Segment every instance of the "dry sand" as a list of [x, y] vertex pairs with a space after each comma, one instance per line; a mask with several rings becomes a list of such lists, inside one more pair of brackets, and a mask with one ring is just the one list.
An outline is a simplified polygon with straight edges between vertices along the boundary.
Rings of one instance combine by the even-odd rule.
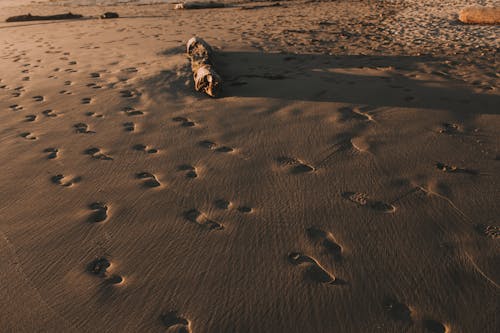
[[[0, 194], [0, 332], [166, 332], [498, 332], [499, 288], [500, 97], [498, 90], [498, 27], [461, 25], [456, 15], [469, 1], [439, 1], [285, 2], [283, 6], [246, 10], [240, 8], [174, 12], [171, 5], [76, 6], [63, 2], [3, 6], [0, 19], [29, 12], [41, 15], [70, 11], [95, 17], [109, 10], [120, 12], [122, 19], [49, 22], [1, 23], [0, 80]], [[194, 92], [184, 44], [193, 34], [203, 37], [217, 49], [217, 67], [226, 81], [224, 97], [214, 100]]]

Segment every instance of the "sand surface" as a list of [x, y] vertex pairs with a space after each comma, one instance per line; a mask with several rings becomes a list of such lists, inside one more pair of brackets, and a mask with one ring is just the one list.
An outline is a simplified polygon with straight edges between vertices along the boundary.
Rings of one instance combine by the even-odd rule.
[[[0, 332], [499, 332], [500, 163], [499, 28], [494, 26], [470, 26], [457, 23], [457, 12], [469, 1], [441, 1], [283, 2], [281, 7], [174, 11], [171, 4], [93, 6], [61, 1], [49, 3], [3, 2], [0, 14], [0, 157]], [[184, 45], [194, 34], [202, 37], [216, 48], [217, 67], [225, 82], [223, 97], [214, 100], [195, 92]], [[78, 21], [4, 23], [7, 16], [23, 14], [52, 14], [70, 11], [94, 18], [108, 10], [120, 12], [120, 20], [87, 19]], [[237, 6], [269, 5], [250, 3]]]

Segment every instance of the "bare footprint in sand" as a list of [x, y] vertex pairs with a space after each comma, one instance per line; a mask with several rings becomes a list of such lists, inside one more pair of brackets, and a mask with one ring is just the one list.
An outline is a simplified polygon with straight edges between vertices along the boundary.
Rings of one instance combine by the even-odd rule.
[[26, 115], [25, 117], [25, 121], [28, 122], [32, 122], [36, 120], [37, 116], [35, 115]]
[[144, 115], [144, 112], [136, 109], [132, 107], [126, 107], [121, 110], [128, 116], [139, 116]]
[[42, 114], [47, 117], [57, 117], [57, 115], [52, 109], [48, 109], [43, 111], [42, 110]]
[[480, 171], [471, 169], [458, 167], [453, 165], [448, 165], [441, 162], [438, 162], [434, 165], [437, 169], [447, 173], [463, 173], [473, 175], [478, 175]]
[[96, 259], [87, 265], [87, 270], [91, 273], [101, 278], [105, 278], [105, 283], [110, 284], [117, 285], [115, 284], [120, 284], [124, 281], [123, 277], [117, 274], [113, 274], [108, 276], [108, 270], [111, 266], [111, 262], [106, 258], [102, 257]]
[[102, 114], [98, 114], [94, 112], [88, 111], [90, 112], [86, 112], [85, 115], [91, 117], [101, 118], [104, 117]]
[[186, 175], [185, 173], [186, 178], [197, 178], [198, 176], [197, 172], [196, 167], [193, 166], [188, 164], [184, 164], [178, 167], [179, 172], [180, 171], [186, 171]]
[[212, 141], [208, 140], [202, 140], [204, 141], [200, 141], [199, 144], [201, 147], [216, 151], [216, 152], [223, 153], [229, 153], [234, 151], [234, 149], [228, 146], [218, 146], [218, 144]]
[[78, 123], [72, 126], [76, 129], [77, 134], [78, 133], [88, 134], [95, 133], [94, 131], [90, 131], [88, 125], [84, 123]]
[[222, 230], [224, 226], [219, 223], [208, 218], [205, 214], [201, 212], [196, 209], [192, 209], [190, 210], [185, 212], [184, 215], [185, 218], [190, 221], [196, 223], [201, 226], [205, 227], [210, 230]]
[[447, 330], [445, 325], [444, 325], [440, 322], [433, 319], [424, 319], [422, 324], [426, 332], [435, 333], [447, 333]]
[[44, 101], [44, 97], [39, 95], [38, 96], [34, 96], [33, 99], [38, 102], [40, 102]]
[[136, 174], [136, 178], [145, 180], [144, 181], [143, 184], [145, 185], [144, 186], [153, 188], [154, 187], [159, 187], [161, 184], [156, 177], [156, 176], [151, 173], [145, 172], [141, 172]]
[[113, 158], [103, 153], [102, 153], [100, 149], [96, 147], [92, 147], [94, 148], [90, 148], [84, 151], [85, 154], [90, 155], [93, 159], [104, 160], [113, 160]]
[[92, 100], [90, 97], [85, 97], [87, 98], [82, 98], [81, 103], [84, 104], [90, 104]]
[[45, 151], [43, 152], [48, 153], [47, 158], [49, 159], [53, 159], [57, 158], [59, 150], [56, 148], [47, 148], [43, 150]]
[[158, 149], [154, 148], [149, 148], [149, 146], [142, 144], [137, 144], [133, 146], [133, 149], [136, 150], [145, 152], [149, 154], [153, 154], [158, 153]]
[[24, 132], [20, 134], [20, 136], [28, 140], [37, 140], [37, 137], [32, 134], [33, 133], [28, 132]]
[[391, 204], [380, 201], [373, 200], [369, 198], [367, 194], [359, 192], [343, 192], [342, 195], [343, 198], [352, 202], [356, 204], [361, 207], [366, 207], [376, 211], [387, 213], [395, 213], [396, 207]]
[[60, 186], [68, 187], [80, 182], [82, 179], [83, 178], [79, 176], [74, 178], [70, 180], [63, 180], [68, 178], [61, 174], [59, 174], [52, 177], [51, 176], [51, 181], [55, 184], [62, 185]]
[[91, 204], [90, 203], [89, 208], [93, 211], [91, 214], [88, 218], [89, 222], [101, 222], [105, 221], [108, 217], [108, 207], [105, 203], [101, 202], [95, 202]]
[[292, 264], [297, 265], [305, 265], [306, 267], [305, 275], [307, 279], [317, 283], [324, 283], [334, 285], [340, 285], [345, 284], [345, 281], [339, 279], [334, 276], [321, 266], [317, 260], [311, 257], [298, 252], [292, 252], [288, 254], [288, 259]]
[[296, 159], [291, 157], [281, 156], [283, 157], [278, 157], [276, 160], [280, 167], [283, 167], [289, 169], [291, 173], [295, 174], [306, 173], [310, 172], [315, 171], [315, 168], [298, 159]]
[[169, 311], [161, 316], [161, 320], [163, 324], [167, 329], [170, 333], [170, 331], [174, 331], [178, 333], [190, 333], [191, 331], [190, 326], [190, 322], [186, 319], [185, 318], [178, 315], [176, 311]]
[[392, 297], [387, 297], [383, 302], [384, 308], [390, 318], [396, 321], [400, 321], [410, 325], [414, 322], [413, 321], [411, 315], [412, 314], [410, 308], [406, 305], [400, 302]]
[[134, 131], [135, 129], [135, 124], [132, 122], [127, 122], [123, 123], [124, 130], [130, 132]]
[[475, 225], [475, 230], [480, 234], [487, 237], [492, 239], [496, 239], [500, 238], [500, 226], [496, 225], [495, 225], [476, 224], [478, 225]]
[[195, 122], [188, 119], [189, 118], [181, 117], [174, 117], [172, 120], [175, 122], [180, 122], [182, 127], [192, 127], [196, 125], [196, 123]]
[[326, 251], [328, 253], [332, 255], [335, 261], [340, 262], [342, 259], [342, 246], [338, 245], [333, 236], [330, 232], [327, 232], [315, 227], [310, 227], [306, 229], [307, 234], [311, 240], [320, 244]]

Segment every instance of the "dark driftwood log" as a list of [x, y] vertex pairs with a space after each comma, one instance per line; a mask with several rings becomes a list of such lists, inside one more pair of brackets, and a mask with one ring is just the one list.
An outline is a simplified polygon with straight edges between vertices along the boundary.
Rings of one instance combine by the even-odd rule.
[[178, 10], [179, 9], [204, 9], [219, 8], [223, 8], [227, 6], [223, 3], [219, 3], [210, 1], [211, 2], [195, 2], [179, 3], [175, 4], [174, 9]]
[[213, 62], [213, 51], [209, 44], [202, 39], [197, 37], [192, 37], [187, 44], [187, 53], [191, 61], [191, 67], [193, 74], [196, 91], [197, 90], [205, 93], [212, 97], [216, 97], [220, 92], [222, 85], [222, 80], [215, 70]]
[[100, 16], [102, 17], [100, 18], [104, 19], [108, 19], [119, 18], [119, 14], [115, 12], [106, 12]]
[[6, 22], [19, 22], [28, 21], [49, 20], [58, 20], [75, 19], [79, 19], [83, 17], [82, 15], [76, 14], [68, 13], [66, 14], [62, 14], [43, 16], [37, 16], [29, 14], [25, 15], [16, 16], [10, 17], [6, 19]]

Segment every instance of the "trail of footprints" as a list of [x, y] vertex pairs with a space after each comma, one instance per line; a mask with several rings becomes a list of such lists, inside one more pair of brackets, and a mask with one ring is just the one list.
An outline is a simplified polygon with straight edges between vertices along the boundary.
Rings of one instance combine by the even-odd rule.
[[[304, 268], [305, 278], [317, 283], [332, 285], [344, 285], [348, 283], [337, 277], [326, 268], [313, 256], [292, 250], [287, 257], [289, 262], [294, 266]], [[306, 234], [311, 243], [321, 250], [322, 254], [329, 256], [337, 265], [343, 261], [343, 250], [331, 233], [315, 227], [306, 228]], [[114, 266], [107, 257], [99, 257], [88, 264], [87, 271], [110, 284], [120, 284], [125, 280], [122, 276], [112, 273]], [[396, 208], [391, 204], [369, 198], [366, 194], [358, 192], [343, 192], [342, 197], [358, 206], [386, 213], [393, 213]], [[383, 303], [383, 307], [391, 319], [409, 324], [413, 322], [411, 308], [393, 298], [387, 298]], [[223, 230], [225, 226], [200, 210], [193, 208], [182, 213], [185, 219], [209, 230]], [[278, 165], [293, 174], [314, 172], [315, 168], [302, 160], [291, 157], [283, 156], [276, 159]], [[168, 329], [175, 329], [180, 332], [191, 332], [191, 322], [174, 311], [170, 311], [161, 316], [162, 323]], [[109, 205], [104, 202], [94, 202], [88, 206], [90, 210], [87, 221], [93, 223], [103, 223], [109, 219]], [[375, 122], [367, 108], [342, 108], [340, 112], [343, 120], [350, 119]], [[200, 147], [220, 153], [233, 153], [234, 148], [216, 143], [210, 140], [204, 140], [197, 143]], [[154, 174], [147, 172], [141, 172], [134, 175], [146, 187], [154, 188], [162, 185]], [[81, 181], [81, 177], [67, 177], [60, 173], [50, 178], [53, 183], [65, 187], [69, 187]], [[446, 327], [441, 323], [433, 319], [423, 319], [422, 326], [432, 333], [447, 333]], [[436, 162], [435, 167], [443, 172], [477, 174], [477, 171]], [[451, 123], [443, 123], [438, 133], [451, 135], [462, 133], [461, 126]], [[103, 152], [99, 147], [88, 148], [84, 153], [98, 160], [112, 160], [113, 158]], [[495, 239], [499, 237], [499, 228], [494, 226], [477, 225], [478, 232]], [[194, 166], [185, 164], [178, 167], [178, 171], [184, 172], [186, 178], [198, 178], [198, 169]], [[185, 117], [176, 117], [171, 119], [183, 127], [195, 127], [197, 123]], [[233, 209], [233, 203], [225, 199], [217, 199], [214, 203], [215, 207], [222, 210]], [[135, 144], [132, 149], [150, 154], [158, 153], [158, 149], [142, 144]], [[73, 124], [76, 132], [85, 134], [94, 133], [85, 122]], [[129, 106], [121, 109], [126, 116], [143, 116], [144, 112]], [[47, 148], [43, 151], [48, 159], [56, 159], [60, 153], [59, 148]], [[121, 90], [120, 95], [124, 98], [140, 97], [141, 93], [134, 90]], [[133, 122], [123, 122], [124, 131], [131, 132], [137, 128]], [[245, 214], [253, 211], [251, 207], [242, 205], [234, 208], [239, 212]], [[13, 89], [12, 97], [18, 97], [26, 90], [21, 86]], [[58, 117], [54, 110], [48, 109], [41, 112], [45, 117]], [[37, 140], [36, 136], [28, 131], [20, 135], [29, 140]], [[25, 115], [25, 122], [33, 122], [38, 118], [35, 114]], [[81, 98], [81, 104], [89, 104], [94, 101], [92, 97]], [[39, 95], [32, 97], [35, 102], [44, 102], [46, 97]], [[24, 107], [14, 104], [9, 107], [13, 111], [22, 111]], [[88, 111], [87, 116], [100, 118], [104, 115]], [[102, 87], [94, 83], [88, 83], [89, 88], [98, 89]], [[90, 78], [101, 78], [101, 73], [90, 73]], [[132, 73], [137, 72], [137, 68], [126, 68], [125, 72]], [[76, 61], [69, 61], [68, 66], [77, 65]], [[65, 86], [70, 86], [73, 82], [65, 81]], [[61, 94], [72, 94], [64, 89]], [[67, 72], [74, 72], [74, 69], [66, 69]], [[4, 84], [0, 88], [7, 88]], [[28, 69], [22, 72], [28, 73]]]

